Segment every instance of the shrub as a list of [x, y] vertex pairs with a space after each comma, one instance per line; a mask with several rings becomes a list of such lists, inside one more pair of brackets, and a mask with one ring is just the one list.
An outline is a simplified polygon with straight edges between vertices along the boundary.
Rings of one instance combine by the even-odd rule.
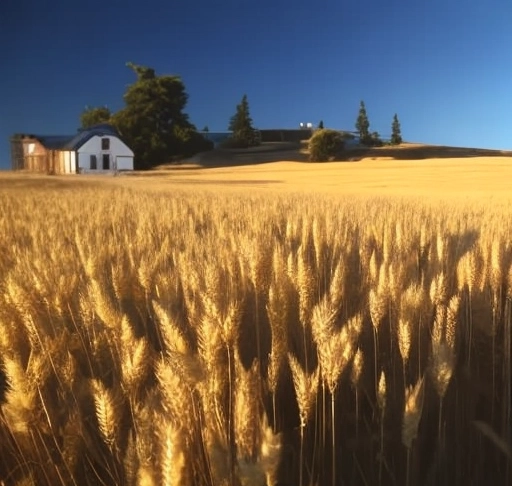
[[342, 135], [337, 131], [329, 129], [319, 129], [314, 133], [309, 142], [310, 161], [319, 162], [331, 160], [337, 156], [344, 148], [344, 141]]

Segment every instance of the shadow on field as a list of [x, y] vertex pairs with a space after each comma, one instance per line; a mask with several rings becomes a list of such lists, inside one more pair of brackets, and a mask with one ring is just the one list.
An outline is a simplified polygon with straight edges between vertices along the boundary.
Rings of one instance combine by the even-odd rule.
[[81, 175], [76, 175], [50, 176], [46, 174], [35, 173], [31, 173], [24, 171], [15, 171], [0, 175], [0, 191], [4, 193], [21, 191], [21, 193], [28, 193], [33, 190], [61, 190], [70, 189], [74, 190], [90, 188], [94, 188], [97, 183], [93, 179], [85, 178]]
[[512, 151], [508, 151], [484, 149], [442, 146], [434, 146], [410, 144], [403, 144], [399, 146], [367, 147], [355, 148], [344, 152], [341, 161], [358, 161], [367, 158], [389, 158], [397, 160], [418, 160], [431, 159], [454, 158], [491, 157], [512, 157]]
[[[183, 161], [161, 165], [154, 169], [152, 173], [171, 170], [187, 170], [211, 168], [220, 168], [255, 165], [284, 161], [310, 163], [305, 143], [283, 142], [266, 142], [259, 146], [246, 149], [215, 149], [209, 152], [202, 153]], [[346, 150], [332, 161], [337, 162], [357, 162], [367, 158], [374, 159], [413, 160], [485, 157], [512, 157], [512, 151], [440, 146], [432, 146], [417, 144], [403, 144], [399, 146], [371, 147], [359, 147]]]
[[220, 168], [242, 166], [255, 165], [283, 161], [287, 161], [304, 162], [308, 161], [308, 154], [303, 150], [303, 146], [299, 143], [291, 142], [266, 142], [258, 146], [245, 149], [224, 149], [220, 148], [198, 154], [188, 159], [173, 163], [163, 164], [155, 168], [152, 172], [157, 172], [171, 170], [187, 170], [211, 168]]

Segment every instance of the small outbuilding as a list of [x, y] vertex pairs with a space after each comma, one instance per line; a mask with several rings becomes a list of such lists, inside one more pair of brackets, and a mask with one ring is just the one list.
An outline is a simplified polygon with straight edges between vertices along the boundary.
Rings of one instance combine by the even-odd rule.
[[13, 170], [23, 170], [51, 174], [106, 173], [121, 171], [129, 171], [134, 169], [134, 153], [122, 139], [117, 131], [111, 125], [103, 124], [84, 129], [71, 136], [55, 136], [16, 134], [11, 139], [11, 161]]

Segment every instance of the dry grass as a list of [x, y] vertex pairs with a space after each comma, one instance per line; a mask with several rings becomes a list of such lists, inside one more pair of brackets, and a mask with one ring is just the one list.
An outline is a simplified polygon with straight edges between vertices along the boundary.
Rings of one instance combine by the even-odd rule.
[[398, 159], [389, 160], [372, 156], [360, 160], [314, 164], [296, 161], [295, 157], [274, 162], [246, 165], [241, 162], [239, 166], [205, 168], [201, 167], [143, 173], [136, 176], [118, 178], [116, 182], [130, 187], [143, 185], [162, 190], [178, 187], [203, 191], [207, 190], [240, 192], [249, 190], [254, 191], [287, 193], [296, 192], [374, 196], [432, 197], [439, 199], [471, 200], [485, 198], [502, 201], [510, 198], [510, 181], [512, 177], [512, 156], [489, 156], [408, 160]]
[[152, 176], [104, 178], [90, 177], [45, 177], [5, 174], [0, 179], [0, 485], [100, 484], [115, 485], [439, 484], [510, 484], [511, 477], [511, 432], [512, 206], [504, 187], [512, 174], [510, 159], [466, 159], [462, 160], [337, 163], [316, 165], [284, 163], [226, 169], [184, 170]]

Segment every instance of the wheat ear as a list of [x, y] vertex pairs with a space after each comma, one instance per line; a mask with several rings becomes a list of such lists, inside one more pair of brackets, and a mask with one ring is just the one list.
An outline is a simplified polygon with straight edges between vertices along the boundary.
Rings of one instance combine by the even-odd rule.
[[319, 381], [319, 369], [317, 368], [313, 373], [309, 374], [303, 370], [296, 357], [289, 353], [288, 356], [299, 410], [300, 426], [301, 439], [300, 437], [299, 486], [303, 486], [303, 460], [304, 438], [304, 430], [308, 421], [309, 416], [314, 405]]
[[183, 471], [185, 463], [185, 457], [183, 451], [182, 441], [179, 431], [169, 422], [162, 419], [160, 426], [160, 432], [161, 456], [160, 462], [161, 468], [161, 486], [179, 486], [185, 484], [183, 481]]
[[109, 389], [99, 380], [95, 379], [90, 381], [95, 405], [96, 415], [100, 432], [104, 441], [113, 453], [117, 452], [119, 427], [120, 421], [120, 405], [118, 397], [113, 391]]
[[382, 371], [380, 377], [378, 385], [377, 394], [377, 403], [381, 414], [380, 419], [380, 450], [379, 473], [379, 484], [382, 484], [382, 468], [384, 460], [383, 453], [384, 455], [384, 420], [386, 408], [386, 393], [387, 395], [386, 377], [384, 371]]
[[424, 396], [424, 377], [420, 378], [414, 386], [405, 387], [405, 405], [402, 426], [402, 442], [406, 448], [411, 449], [413, 440], [417, 437], [418, 428], [422, 413]]
[[282, 434], [275, 434], [268, 425], [266, 415], [264, 415], [260, 423], [261, 433], [260, 463], [266, 478], [266, 486], [276, 486], [278, 481], [278, 468], [280, 463], [282, 450]]
[[406, 482], [406, 486], [409, 486], [410, 482], [410, 457], [413, 440], [417, 437], [418, 428], [422, 413], [424, 397], [424, 377], [422, 377], [416, 384], [415, 386], [405, 387], [405, 405], [402, 426], [402, 442], [407, 449], [407, 459]]
[[356, 437], [358, 437], [359, 423], [359, 383], [362, 373], [364, 365], [364, 355], [362, 349], [358, 348], [354, 356], [352, 364], [351, 377], [351, 381], [355, 391], [355, 397], [356, 419]]

